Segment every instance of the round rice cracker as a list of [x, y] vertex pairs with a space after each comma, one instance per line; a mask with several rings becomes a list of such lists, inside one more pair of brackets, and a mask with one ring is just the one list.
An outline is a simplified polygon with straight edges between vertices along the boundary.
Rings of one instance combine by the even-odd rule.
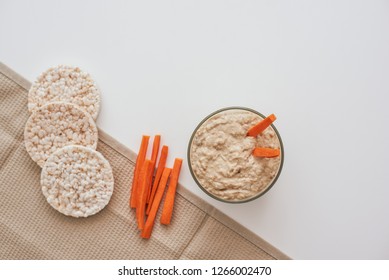
[[114, 179], [112, 169], [108, 161], [98, 152], [92, 149], [76, 145], [71, 145], [58, 150], [49, 157], [42, 170], [41, 177], [41, 183], [42, 191], [48, 202], [53, 208], [65, 215], [75, 217], [87, 217], [95, 214], [102, 210], [109, 202], [113, 192], [114, 186]]
[[24, 133], [25, 145], [27, 151], [32, 159], [41, 167], [42, 167], [47, 159], [52, 153], [61, 148], [68, 145], [80, 145], [96, 149], [98, 141], [98, 129], [92, 117], [77, 106], [73, 104], [60, 102], [53, 102], [45, 105], [41, 107], [30, 116], [26, 124]]
[[76, 67], [61, 65], [59, 66], [51, 68], [42, 73], [33, 84], [30, 89], [28, 95], [28, 109], [30, 113], [35, 111], [42, 106], [48, 103], [55, 102], [66, 102], [75, 104], [88, 113], [96, 120], [100, 109], [100, 92], [95, 83], [89, 74]]

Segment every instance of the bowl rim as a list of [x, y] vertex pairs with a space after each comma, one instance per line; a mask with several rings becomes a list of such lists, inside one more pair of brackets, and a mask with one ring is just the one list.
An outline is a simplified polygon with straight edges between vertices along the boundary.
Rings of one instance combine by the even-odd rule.
[[258, 115], [263, 118], [266, 118], [266, 116], [253, 109], [247, 107], [237, 106], [233, 106], [229, 107], [225, 107], [217, 110], [209, 114], [204, 118], [202, 120], [196, 127], [193, 131], [188, 144], [187, 153], [187, 163], [192, 177], [200, 189], [204, 192], [209, 196], [219, 201], [232, 204], [239, 204], [249, 202], [254, 200], [262, 196], [270, 190], [274, 185], [278, 179], [280, 175], [283, 168], [285, 154], [284, 149], [283, 143], [280, 135], [278, 131], [272, 123], [271, 126], [275, 132], [279, 140], [281, 153], [281, 158], [279, 167], [276, 175], [268, 186], [264, 190], [253, 196], [246, 199], [240, 200], [225, 200], [207, 191], [198, 180], [192, 168], [190, 153], [191, 155], [191, 148], [193, 139], [198, 129], [210, 118], [215, 115], [224, 111], [233, 110], [242, 110], [251, 112]]

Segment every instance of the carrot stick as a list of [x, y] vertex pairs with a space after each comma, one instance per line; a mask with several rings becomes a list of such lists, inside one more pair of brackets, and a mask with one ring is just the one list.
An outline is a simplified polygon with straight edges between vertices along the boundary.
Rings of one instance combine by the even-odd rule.
[[150, 238], [152, 230], [154, 226], [155, 221], [159, 206], [161, 202], [166, 186], [168, 179], [172, 169], [168, 167], [164, 168], [162, 176], [157, 188], [153, 201], [148, 205], [152, 205], [150, 211], [143, 229], [141, 233], [141, 237], [144, 238]]
[[[153, 177], [157, 159], [158, 156], [160, 143], [161, 137], [160, 135], [155, 135], [154, 137], [152, 153], [151, 158], [151, 160], [153, 167], [152, 166], [153, 171], [151, 174], [150, 184], [152, 184], [152, 177]], [[150, 185], [148, 194], [147, 195], [147, 199], [146, 203], [148, 204], [150, 199], [151, 191], [151, 185]]]
[[148, 186], [150, 185], [150, 174], [153, 170], [152, 167], [152, 163], [150, 160], [146, 159], [142, 167], [139, 179], [139, 188], [137, 193], [138, 197], [136, 204], [136, 216], [138, 224], [138, 229], [143, 229], [144, 225], [145, 218], [146, 202], [148, 190]]
[[161, 154], [159, 160], [157, 169], [152, 188], [149, 200], [149, 203], [146, 212], [148, 215], [151, 209], [155, 194], [165, 167], [167, 159], [168, 153], [168, 146], [164, 145], [161, 150]]
[[156, 162], [158, 155], [161, 138], [161, 135], [155, 135], [154, 138], [153, 143], [153, 147], [152, 151], [151, 160], [152, 162]]
[[178, 180], [183, 160], [180, 158], [176, 158], [173, 167], [171, 174], [171, 177], [169, 185], [163, 207], [162, 214], [160, 222], [166, 225], [170, 224], [172, 216], [173, 210], [176, 191]]
[[147, 149], [150, 136], [144, 135], [143, 135], [138, 155], [137, 156], [132, 184], [131, 194], [130, 196], [129, 203], [131, 208], [135, 208], [136, 207], [136, 203], [138, 182], [140, 171], [145, 160], [146, 156]]
[[276, 116], [273, 114], [269, 115], [269, 116], [262, 120], [254, 126], [250, 128], [247, 134], [247, 136], [250, 136], [255, 137], [261, 133], [262, 132], [276, 120]]
[[253, 153], [252, 151], [253, 156], [258, 157], [265, 157], [267, 158], [276, 157], [280, 155], [280, 149], [264, 148], [260, 147], [256, 147], [255, 149], [254, 147]]

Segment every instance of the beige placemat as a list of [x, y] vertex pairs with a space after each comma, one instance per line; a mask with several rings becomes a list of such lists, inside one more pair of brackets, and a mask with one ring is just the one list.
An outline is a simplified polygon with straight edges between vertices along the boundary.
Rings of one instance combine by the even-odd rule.
[[192, 194], [182, 186], [178, 186], [178, 193], [171, 226], [156, 224], [150, 241], [140, 238], [133, 211], [128, 208], [128, 200], [136, 155], [130, 150], [102, 131], [99, 131], [98, 149], [109, 161], [113, 168], [115, 183], [115, 190], [109, 205], [101, 212], [88, 218], [75, 218], [64, 216], [50, 207], [40, 190], [40, 167], [30, 159], [24, 147], [23, 138], [24, 126], [29, 115], [27, 108], [27, 92], [31, 84], [0, 62], [0, 259], [288, 259], [287, 256], [210, 205]]

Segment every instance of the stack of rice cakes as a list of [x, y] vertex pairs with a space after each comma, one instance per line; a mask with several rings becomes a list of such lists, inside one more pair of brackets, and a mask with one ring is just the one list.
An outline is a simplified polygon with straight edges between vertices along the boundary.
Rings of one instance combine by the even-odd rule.
[[109, 163], [96, 149], [98, 141], [98, 130], [95, 122], [100, 108], [100, 92], [89, 74], [76, 67], [60, 65], [44, 72], [39, 76], [30, 89], [28, 96], [28, 109], [31, 114], [26, 124], [24, 135], [26, 149], [32, 159], [42, 168], [41, 177], [41, 183], [42, 191], [48, 202], [53, 208], [66, 215], [74, 217], [87, 217], [95, 214], [102, 210], [108, 203], [113, 193], [114, 183], [112, 169]]

